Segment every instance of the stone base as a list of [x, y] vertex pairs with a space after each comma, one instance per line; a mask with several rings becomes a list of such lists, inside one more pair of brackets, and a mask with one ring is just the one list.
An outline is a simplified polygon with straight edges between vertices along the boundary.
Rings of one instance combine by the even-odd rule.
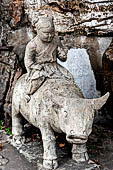
[[[100, 169], [99, 166], [92, 161], [89, 161], [85, 163], [76, 163], [76, 162], [72, 160], [71, 155], [71, 148], [69, 152], [69, 148], [67, 146], [60, 148], [57, 146], [57, 151], [59, 167], [58, 166], [57, 170], [98, 170]], [[27, 160], [32, 163], [33, 163], [33, 164], [36, 168], [36, 170], [44, 170], [43, 166], [42, 168], [43, 156], [43, 150], [42, 141], [38, 141], [28, 142], [24, 144], [23, 143], [20, 147], [20, 144], [19, 146], [14, 144], [10, 138], [10, 140], [11, 144], [16, 147], [19, 152], [23, 155], [24, 155]]]

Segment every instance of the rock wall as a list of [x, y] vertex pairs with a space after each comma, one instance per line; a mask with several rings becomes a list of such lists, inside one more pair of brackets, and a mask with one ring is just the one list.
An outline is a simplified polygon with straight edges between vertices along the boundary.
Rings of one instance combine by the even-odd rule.
[[[11, 97], [13, 86], [15, 82], [19, 76], [26, 72], [23, 61], [24, 57], [25, 47], [28, 41], [30, 41], [35, 35], [35, 25], [38, 19], [38, 15], [52, 15], [54, 19], [55, 28], [57, 33], [63, 44], [68, 51], [68, 59], [67, 63], [61, 64], [68, 68], [70, 67], [72, 69], [68, 61], [76, 55], [78, 56], [75, 62], [75, 68], [77, 63], [81, 63], [81, 49], [83, 54], [87, 59], [86, 65], [84, 61], [84, 68], [88, 64], [90, 69], [86, 77], [90, 76], [89, 77], [88, 82], [92, 76], [93, 80], [89, 87], [93, 89], [88, 88], [87, 83], [83, 82], [82, 88], [84, 95], [88, 90], [88, 95], [85, 96], [89, 98], [95, 97], [98, 91], [102, 91], [103, 83], [103, 77], [102, 58], [105, 51], [111, 43], [113, 32], [113, 0], [106, 1], [100, 0], [42, 0], [0, 0], [0, 14], [1, 18], [0, 23], [0, 83], [0, 113], [4, 112], [10, 114], [11, 114]], [[76, 80], [80, 83], [79, 74], [81, 68], [78, 64], [77, 70], [73, 73]], [[82, 69], [82, 77], [84, 77], [84, 72], [88, 70]], [[88, 89], [86, 91], [83, 89]], [[87, 88], [85, 86], [86, 83]]]
[[111, 116], [113, 115], [112, 111], [113, 109], [113, 103], [112, 105], [113, 99], [113, 38], [112, 41], [108, 48], [106, 50], [103, 56], [102, 62], [103, 76], [103, 87], [102, 92], [105, 93], [108, 91], [110, 92], [110, 96], [107, 102], [107, 106], [106, 104], [108, 112], [112, 115]]
[[[94, 79], [94, 83], [96, 80], [96, 87], [94, 87], [98, 90], [96, 92], [94, 88], [93, 90], [94, 84], [92, 83], [91, 85], [92, 89], [88, 89], [87, 83], [86, 85], [84, 80], [83, 82], [84, 82], [82, 86], [83, 88], [81, 89], [85, 95], [85, 97], [92, 98], [92, 95], [93, 93], [98, 93], [98, 91], [102, 91], [103, 86], [102, 81], [103, 83], [103, 74], [102, 61], [103, 55], [105, 51], [109, 46], [111, 42], [112, 38], [113, 37], [106, 37], [88, 36], [76, 36], [73, 34], [70, 35], [66, 34], [62, 36], [60, 34], [60, 37], [62, 42], [68, 50], [68, 51], [71, 49], [76, 51], [74, 55], [77, 55], [76, 64], [73, 66], [72, 64], [73, 69], [76, 68], [77, 65], [83, 61], [82, 59], [81, 61], [81, 55], [80, 49], [84, 50], [86, 52], [82, 54], [84, 58], [83, 59], [86, 57], [88, 63], [87, 64], [83, 63], [84, 67], [89, 63], [91, 68], [93, 72], [92, 72]], [[73, 74], [75, 78], [75, 82], [79, 85], [79, 76], [80, 77], [85, 80], [84, 74], [86, 73], [83, 73], [88, 71], [82, 67], [82, 68], [78, 66], [77, 68], [77, 72], [75, 71], [74, 70]], [[60, 63], [71, 71], [69, 64], [71, 59], [72, 58], [73, 58], [73, 53], [69, 52], [70, 53], [68, 56], [68, 61], [64, 63]], [[90, 75], [92, 73], [90, 72], [87, 74]], [[94, 95], [93, 94], [93, 99], [96, 95], [96, 94]], [[89, 77], [89, 80], [91, 77], [89, 76], [87, 78]], [[80, 71], [80, 75], [78, 74]], [[80, 86], [79, 86], [80, 88], [82, 87]], [[82, 76], [81, 74], [82, 71]], [[77, 79], [78, 79], [78, 81], [76, 80]], [[88, 55], [88, 59], [87, 57]], [[71, 56], [72, 54], [72, 57]], [[86, 89], [88, 90], [85, 90]]]
[[0, 0], [0, 18], [1, 16], [0, 25], [0, 118], [1, 120], [1, 116], [5, 115], [1, 113], [7, 113], [11, 115], [11, 99], [13, 86], [15, 82], [18, 78], [21, 75], [25, 72], [25, 68], [24, 67], [23, 62], [25, 47], [27, 43], [32, 37], [32, 32], [29, 26], [29, 21], [28, 23], [27, 17], [24, 16], [23, 7], [23, 2], [25, 1], [13, 0]]
[[76, 34], [89, 35], [101, 35], [112, 34], [113, 32], [113, 23], [112, 19], [113, 15], [113, 0], [108, 1], [98, 0], [49, 0], [24, 0], [26, 14], [27, 12], [29, 19], [32, 23], [35, 23], [36, 19], [37, 18], [33, 16], [37, 16], [44, 13], [45, 9], [45, 13], [49, 13], [49, 14], [53, 15], [56, 29], [59, 32], [63, 32], [61, 33], [67, 32], [71, 32], [75, 31]]

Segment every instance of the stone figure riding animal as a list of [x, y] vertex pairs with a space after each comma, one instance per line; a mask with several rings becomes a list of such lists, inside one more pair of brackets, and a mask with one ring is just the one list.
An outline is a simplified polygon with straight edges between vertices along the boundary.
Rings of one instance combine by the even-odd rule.
[[84, 98], [80, 90], [74, 82], [73, 76], [63, 67], [57, 63], [57, 57], [61, 60], [65, 60], [66, 58], [65, 52], [61, 44], [55, 34], [54, 26], [52, 18], [48, 17], [40, 17], [37, 26], [37, 36], [29, 42], [26, 47], [25, 56], [25, 65], [27, 73], [20, 77], [16, 83], [14, 88], [12, 100], [12, 131], [14, 142], [22, 142], [23, 129], [21, 121], [22, 115], [29, 122], [36, 127], [40, 129], [42, 136], [44, 152], [43, 159], [43, 166], [48, 169], [57, 169], [58, 165], [56, 152], [54, 131], [60, 133], [65, 133], [67, 141], [73, 144], [72, 155], [73, 159], [77, 162], [82, 162], [88, 160], [88, 156], [86, 148], [86, 143], [90, 134], [92, 130], [92, 125], [94, 116], [94, 112], [102, 107], [105, 103], [109, 95], [109, 93], [100, 98], [96, 99], [84, 99]]
[[[74, 85], [71, 85], [63, 81], [53, 80], [48, 80], [41, 86], [39, 90], [37, 90], [31, 98], [28, 104], [24, 98], [25, 90], [25, 79], [26, 75], [23, 75], [17, 82], [15, 86], [13, 94], [12, 107], [12, 132], [14, 141], [23, 135], [23, 130], [21, 122], [21, 116], [22, 116], [31, 123], [31, 124], [40, 129], [42, 136], [44, 150], [43, 161], [43, 167], [50, 169], [56, 169], [58, 166], [56, 151], [56, 147], [55, 146], [56, 140], [54, 135], [54, 131], [61, 133], [65, 133], [67, 141], [77, 146], [82, 147], [82, 153], [80, 153], [76, 150], [72, 151], [73, 153], [73, 159], [79, 162], [88, 160], [87, 149], [86, 151], [85, 145], [92, 130], [92, 125], [94, 117], [94, 112], [102, 107], [106, 101], [109, 95], [109, 93], [97, 99], [83, 99], [82, 95]], [[71, 88], [72, 96], [65, 94], [63, 95], [62, 88], [66, 89], [69, 93]], [[79, 159], [78, 157], [79, 154]]]

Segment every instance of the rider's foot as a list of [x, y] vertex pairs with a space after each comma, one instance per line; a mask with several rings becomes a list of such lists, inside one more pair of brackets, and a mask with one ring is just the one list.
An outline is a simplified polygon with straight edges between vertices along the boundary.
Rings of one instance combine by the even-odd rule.
[[31, 98], [30, 95], [25, 95], [25, 96], [27, 103], [29, 102]]

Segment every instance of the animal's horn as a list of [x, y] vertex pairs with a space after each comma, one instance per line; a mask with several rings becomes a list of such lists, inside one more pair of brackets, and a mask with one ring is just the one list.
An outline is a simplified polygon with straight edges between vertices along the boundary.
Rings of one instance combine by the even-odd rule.
[[87, 101], [89, 105], [91, 105], [92, 108], [96, 110], [99, 110], [106, 102], [110, 94], [108, 91], [105, 95], [99, 98], [93, 99], [86, 99], [89, 101]]

